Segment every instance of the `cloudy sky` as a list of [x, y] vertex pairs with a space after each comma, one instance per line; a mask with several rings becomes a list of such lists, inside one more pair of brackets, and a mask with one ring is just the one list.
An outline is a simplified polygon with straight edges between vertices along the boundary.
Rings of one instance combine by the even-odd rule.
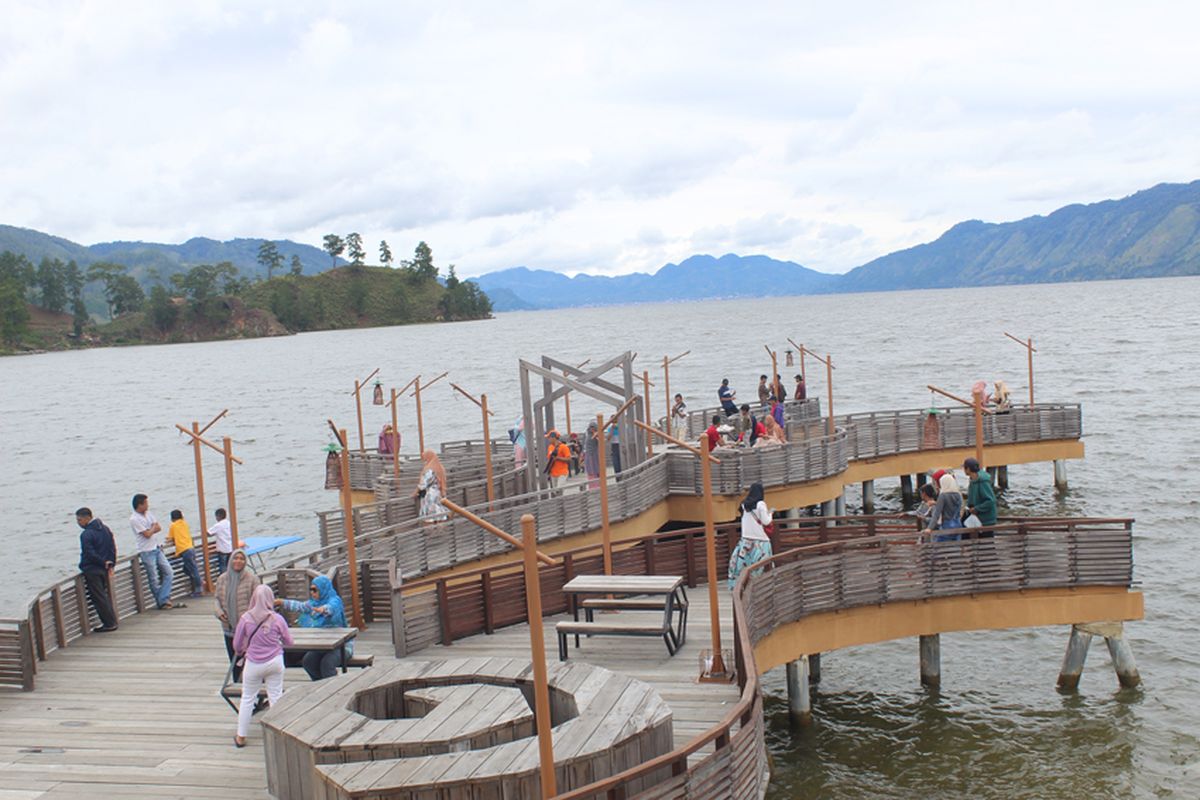
[[440, 264], [455, 262], [464, 277], [515, 265], [608, 274], [647, 271], [697, 253], [762, 253], [833, 273], [931, 238], [961, 219], [1012, 220], [1072, 203], [1120, 197], [1159, 182], [1200, 179], [1200, 67], [1195, 54], [1200, 5], [1181, 3], [602, 3], [205, 2], [0, 2], [0, 222], [39, 229], [87, 244], [115, 239], [179, 242], [192, 236], [289, 238], [318, 245], [323, 233], [359, 231], [372, 246], [385, 237], [399, 255], [426, 239]]

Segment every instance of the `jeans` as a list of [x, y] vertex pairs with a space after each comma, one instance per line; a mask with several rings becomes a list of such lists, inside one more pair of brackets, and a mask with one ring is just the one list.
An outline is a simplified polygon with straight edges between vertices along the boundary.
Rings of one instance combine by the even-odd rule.
[[251, 718], [261, 685], [265, 682], [269, 701], [273, 706], [283, 694], [283, 682], [284, 666], [282, 653], [268, 661], [260, 663], [246, 660], [242, 684], [242, 694], [238, 717], [237, 734], [243, 738], [247, 735]]
[[225, 632], [224, 638], [225, 646], [229, 660], [233, 662], [231, 679], [234, 683], [241, 682], [243, 669], [237, 665], [234, 659], [233, 636], [233, 632]]
[[102, 626], [109, 628], [117, 628], [117, 619], [110, 600], [108, 575], [106, 571], [89, 571], [83, 573], [85, 583], [86, 593], [94, 608]]
[[215, 553], [217, 574], [218, 576], [226, 571], [231, 554], [232, 553], [224, 553], [219, 551]]
[[181, 563], [182, 569], [190, 580], [193, 594], [199, 594], [202, 588], [202, 582], [196, 560], [194, 548], [185, 551], [178, 556]]
[[[316, 681], [331, 677], [336, 673], [341, 664], [341, 654], [340, 650], [326, 651], [311, 650], [304, 653], [302, 661], [302, 665], [308, 674], [311, 680]], [[346, 656], [348, 660], [353, 652], [353, 641], [346, 644]]]
[[171, 568], [168, 560], [161, 548], [156, 548], [152, 551], [142, 552], [138, 554], [144, 570], [151, 593], [154, 597], [158, 607], [162, 608], [170, 599], [173, 578]]

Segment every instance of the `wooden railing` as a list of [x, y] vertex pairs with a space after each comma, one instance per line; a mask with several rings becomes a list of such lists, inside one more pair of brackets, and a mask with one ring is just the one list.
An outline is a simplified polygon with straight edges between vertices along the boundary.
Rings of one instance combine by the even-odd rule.
[[[815, 398], [808, 398], [804, 400], [788, 400], [784, 402], [785, 414], [785, 423], [817, 421], [821, 419], [820, 402]], [[689, 440], [695, 440], [708, 428], [714, 415], [726, 416], [723, 409], [720, 405], [688, 412], [685, 434]], [[762, 417], [761, 407], [756, 397], [753, 401], [748, 399], [737, 403], [738, 407], [744, 402], [749, 404], [756, 416]]]
[[[377, 479], [391, 476], [393, 472], [392, 455], [381, 454], [374, 448], [367, 448], [364, 452], [352, 448], [349, 453], [350, 481], [352, 489], [363, 491], [374, 491]], [[462, 468], [473, 473], [467, 480], [477, 479], [483, 475], [483, 458], [484, 448], [482, 440], [447, 441], [440, 446], [439, 457], [449, 476]], [[512, 445], [505, 439], [493, 439], [491, 444], [497, 472], [506, 468], [505, 463], [511, 464], [513, 455]], [[399, 460], [402, 482], [406, 476], [414, 483], [419, 475], [422, 461], [419, 454], [401, 454]]]
[[[763, 733], [763, 707], [753, 647], [775, 628], [811, 614], [896, 601], [972, 594], [982, 591], [1019, 591], [1026, 588], [1063, 588], [1089, 586], [1132, 586], [1132, 520], [1070, 520], [1037, 520], [995, 527], [993, 537], [934, 543], [910, 534], [874, 536], [810, 545], [781, 553], [765, 562], [763, 569], [745, 570], [736, 583], [732, 595], [735, 659], [741, 697], [720, 722], [681, 748], [630, 769], [558, 796], [560, 800], [635, 797], [696, 800], [760, 797], [766, 788], [766, 742]], [[649, 777], [669, 770], [671, 777], [640, 793], [635, 790]], [[688, 761], [711, 744], [713, 752]]]

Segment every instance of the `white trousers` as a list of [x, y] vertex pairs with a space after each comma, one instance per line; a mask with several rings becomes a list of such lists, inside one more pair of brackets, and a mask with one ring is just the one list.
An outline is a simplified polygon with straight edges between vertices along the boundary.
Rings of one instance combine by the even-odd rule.
[[242, 694], [238, 718], [237, 735], [243, 738], [247, 736], [251, 719], [260, 688], [265, 681], [269, 701], [273, 706], [283, 693], [284, 662], [282, 652], [269, 661], [260, 663], [247, 660], [242, 675]]

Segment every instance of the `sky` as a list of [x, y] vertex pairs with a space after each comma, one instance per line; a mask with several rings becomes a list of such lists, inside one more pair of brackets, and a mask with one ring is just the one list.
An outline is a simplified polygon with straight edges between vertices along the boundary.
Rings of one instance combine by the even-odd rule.
[[764, 254], [827, 272], [843, 272], [880, 255], [933, 239], [961, 220], [1009, 221], [1079, 203], [1122, 197], [1155, 184], [1200, 179], [1200, 63], [1195, 56], [1200, 5], [1189, 3], [682, 3], [253, 2], [0, 1], [0, 223], [32, 228], [86, 244], [117, 239], [179, 243], [191, 237], [291, 239], [319, 246], [324, 233], [360, 232], [373, 254], [382, 238], [402, 258], [422, 239], [463, 278], [514, 266], [608, 275], [650, 271], [699, 253]]

